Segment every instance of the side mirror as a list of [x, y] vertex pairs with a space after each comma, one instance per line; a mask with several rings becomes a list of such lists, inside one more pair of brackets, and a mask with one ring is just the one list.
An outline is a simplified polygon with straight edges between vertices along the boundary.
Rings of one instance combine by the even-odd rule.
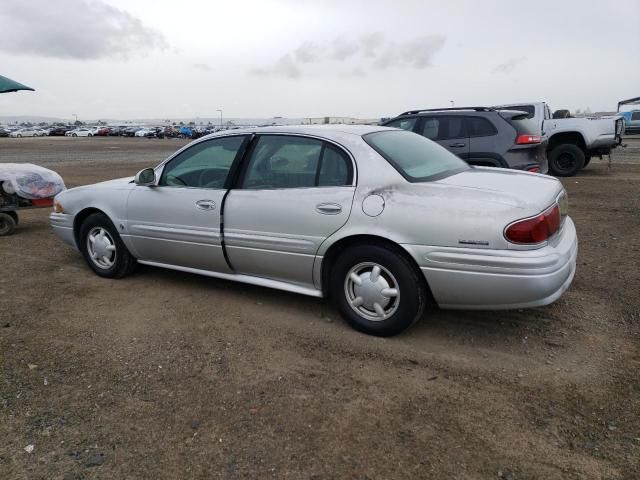
[[153, 168], [147, 168], [138, 172], [135, 177], [134, 181], [136, 185], [143, 186], [155, 186], [155, 172]]

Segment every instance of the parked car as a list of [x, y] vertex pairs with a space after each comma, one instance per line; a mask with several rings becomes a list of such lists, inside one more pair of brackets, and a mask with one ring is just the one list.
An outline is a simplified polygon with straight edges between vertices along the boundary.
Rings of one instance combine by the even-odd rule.
[[137, 130], [134, 135], [136, 137], [153, 137], [155, 134], [155, 130], [147, 128], [144, 128]]
[[31, 127], [27, 127], [25, 128], [21, 128], [13, 131], [8, 135], [13, 138], [29, 137], [40, 136], [40, 132], [36, 129]]
[[122, 135], [128, 137], [134, 137], [136, 132], [142, 128], [138, 126], [134, 127], [129, 127], [125, 129]]
[[56, 196], [50, 224], [61, 239], [80, 250], [90, 268], [101, 277], [122, 278], [140, 263], [333, 299], [343, 316], [355, 328], [374, 335], [393, 335], [415, 323], [429, 304], [446, 308], [495, 309], [532, 307], [552, 303], [569, 287], [576, 269], [577, 240], [574, 224], [567, 214], [567, 196], [559, 180], [547, 176], [494, 168], [472, 167], [431, 140], [407, 131], [381, 127], [340, 125], [333, 127], [302, 126], [241, 129], [210, 135], [187, 145], [158, 166], [142, 170], [134, 177], [70, 189]]
[[546, 144], [539, 127], [521, 112], [505, 110], [499, 111], [485, 107], [473, 107], [469, 108], [451, 108], [407, 111], [395, 118], [383, 123], [384, 126], [394, 127], [412, 131], [435, 141], [470, 164], [475, 165], [518, 169], [538, 173], [547, 173]]
[[60, 126], [54, 126], [56, 127], [52, 127], [49, 131], [49, 136], [64, 136], [69, 130], [70, 132], [70, 127]]
[[94, 129], [92, 128], [88, 128], [84, 127], [82, 128], [77, 128], [69, 131], [65, 133], [65, 136], [80, 137], [92, 137], [94, 134]]
[[0, 128], [0, 137], [8, 137], [10, 133], [10, 131], [4, 128]]
[[98, 127], [95, 129], [93, 134], [96, 136], [105, 136], [109, 135], [109, 128], [105, 126], [101, 126], [103, 127]]
[[565, 177], [574, 175], [588, 164], [593, 156], [607, 155], [622, 142], [624, 124], [623, 119], [619, 116], [604, 118], [573, 118], [567, 117], [567, 111], [559, 111], [555, 118], [547, 104], [543, 102], [501, 105], [493, 108], [516, 110], [526, 112], [528, 117], [536, 123], [548, 140], [547, 151], [550, 173], [557, 176]]
[[619, 112], [619, 115], [622, 116], [624, 124], [624, 133], [631, 134], [640, 133], [640, 110], [629, 111]]

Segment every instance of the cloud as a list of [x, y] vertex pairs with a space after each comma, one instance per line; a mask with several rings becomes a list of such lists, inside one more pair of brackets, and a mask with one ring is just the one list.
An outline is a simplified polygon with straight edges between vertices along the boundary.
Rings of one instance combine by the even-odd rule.
[[66, 0], [62, 3], [45, 0], [3, 2], [0, 12], [0, 50], [15, 54], [27, 54], [36, 56], [69, 59], [90, 60], [111, 57], [128, 57], [131, 53], [168, 48], [168, 43], [162, 34], [143, 25], [141, 21], [129, 13], [107, 4], [102, 0]]
[[430, 35], [417, 38], [408, 42], [391, 44], [386, 47], [383, 53], [379, 55], [373, 63], [373, 67], [380, 69], [385, 69], [391, 67], [404, 67], [408, 66], [418, 69], [424, 69], [432, 66], [432, 59], [435, 54], [442, 49], [446, 41], [446, 37], [442, 35]]
[[271, 66], [252, 69], [249, 73], [260, 76], [282, 76], [294, 79], [300, 77], [301, 72], [291, 54], [286, 54], [281, 57]]
[[331, 42], [331, 47], [332, 51], [330, 55], [332, 59], [341, 61], [353, 56], [360, 50], [360, 46], [357, 43], [347, 40], [343, 37], [338, 37]]
[[514, 70], [516, 66], [522, 63], [527, 60], [527, 57], [523, 56], [519, 57], [511, 58], [503, 63], [498, 65], [493, 69], [493, 73], [508, 73]]
[[319, 60], [323, 54], [321, 47], [315, 43], [311, 42], [305, 42], [297, 48], [294, 52], [295, 60], [300, 63], [311, 63], [315, 62]]
[[193, 63], [192, 66], [194, 68], [205, 72], [209, 72], [211, 71], [211, 67], [209, 65], [202, 63]]
[[375, 57], [378, 49], [383, 46], [385, 40], [384, 35], [379, 32], [375, 32], [375, 33], [364, 35], [360, 38], [360, 42], [362, 47], [364, 57]]
[[[384, 36], [377, 32], [362, 36], [356, 41], [348, 40], [341, 36], [326, 44], [319, 44], [312, 42], [304, 42], [297, 48], [279, 58], [273, 65], [252, 69], [250, 73], [265, 76], [271, 75], [298, 78], [303, 74], [301, 65], [330, 61], [338, 62], [351, 61], [370, 63], [373, 68], [382, 69], [393, 67], [422, 69], [432, 66], [432, 58], [445, 45], [446, 37], [442, 35], [431, 35], [419, 37], [407, 42], [398, 43], [386, 41]], [[365, 76], [365, 70], [361, 67], [352, 70], [356, 76]]]

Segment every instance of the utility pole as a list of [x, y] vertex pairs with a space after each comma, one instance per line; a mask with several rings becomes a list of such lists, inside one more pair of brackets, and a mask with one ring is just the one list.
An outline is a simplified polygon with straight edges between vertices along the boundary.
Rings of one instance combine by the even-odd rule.
[[222, 116], [223, 110], [221, 109], [217, 109], [217, 113], [218, 111], [220, 115], [220, 127], [222, 127]]

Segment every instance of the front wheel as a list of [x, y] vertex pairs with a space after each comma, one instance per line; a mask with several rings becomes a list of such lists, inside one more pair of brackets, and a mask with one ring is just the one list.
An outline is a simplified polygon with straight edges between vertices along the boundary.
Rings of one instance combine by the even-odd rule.
[[2, 212], [0, 215], [0, 236], [4, 236], [12, 234], [15, 230], [17, 222], [17, 215], [15, 218], [10, 212], [6, 213]]
[[424, 282], [407, 258], [393, 250], [377, 245], [368, 245], [349, 249], [339, 256], [333, 267], [330, 278], [330, 294], [341, 314], [354, 329], [376, 336], [393, 336], [412, 326], [421, 316], [427, 304], [427, 294]]
[[561, 177], [568, 177], [573, 176], [585, 166], [585, 154], [577, 145], [571, 144], [562, 144], [555, 147], [549, 154], [549, 170], [553, 175]]
[[93, 213], [81, 224], [79, 235], [79, 247], [88, 265], [97, 275], [108, 278], [121, 278], [133, 271], [137, 263], [122, 241], [113, 224], [103, 213]]

